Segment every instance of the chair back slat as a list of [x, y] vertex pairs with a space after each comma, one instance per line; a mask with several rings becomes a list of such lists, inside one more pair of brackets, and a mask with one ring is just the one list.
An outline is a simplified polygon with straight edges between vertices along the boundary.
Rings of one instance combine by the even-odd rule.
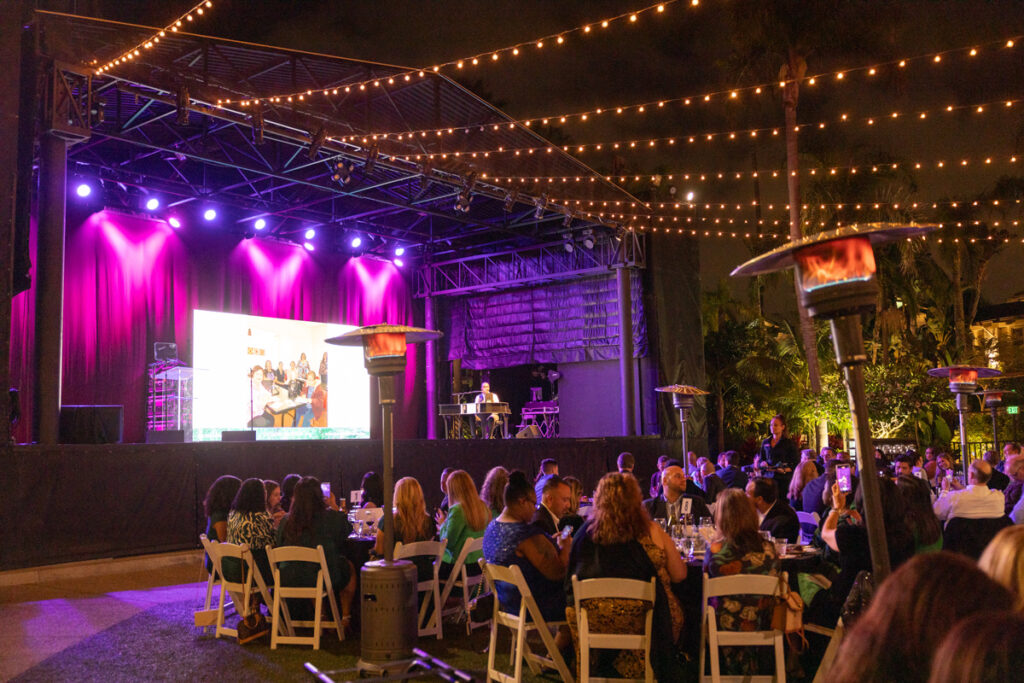
[[574, 575], [572, 579], [573, 591], [577, 600], [582, 600], [594, 598], [630, 599], [654, 602], [656, 591], [653, 581], [643, 581], [630, 579], [608, 578], [600, 578], [580, 580]]
[[730, 576], [711, 578], [705, 579], [705, 598], [732, 595], [774, 595], [779, 592], [780, 580], [778, 576], [748, 574], [739, 574]]
[[394, 559], [407, 559], [417, 557], [434, 557], [436, 562], [443, 558], [444, 552], [447, 546], [447, 540], [440, 541], [422, 541], [408, 544], [396, 543], [394, 550]]

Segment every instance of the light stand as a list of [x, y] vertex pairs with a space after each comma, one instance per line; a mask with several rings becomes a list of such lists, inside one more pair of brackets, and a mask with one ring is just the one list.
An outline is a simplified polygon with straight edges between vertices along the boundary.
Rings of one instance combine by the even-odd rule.
[[968, 400], [967, 396], [976, 392], [978, 388], [977, 379], [982, 378], [989, 378], [1001, 375], [1001, 371], [991, 368], [962, 365], [946, 366], [928, 370], [928, 374], [933, 377], [946, 377], [949, 381], [949, 389], [956, 397], [956, 406], [958, 411], [961, 449], [961, 473], [966, 474], [968, 454], [967, 450], [966, 416], [968, 409]]
[[695, 396], [706, 395], [710, 393], [694, 386], [675, 384], [656, 388], [655, 392], [670, 393], [673, 399], [673, 405], [679, 412], [681, 424], [682, 460], [685, 464], [688, 454], [687, 429], [687, 418], [690, 411], [695, 406]]
[[884, 224], [849, 226], [812, 235], [783, 246], [753, 259], [735, 269], [731, 275], [759, 275], [795, 266], [799, 287], [801, 304], [814, 319], [829, 319], [837, 361], [843, 370], [861, 475], [860, 482], [863, 491], [864, 511], [875, 582], [881, 582], [890, 574], [890, 562], [881, 507], [880, 492], [868, 416], [863, 366], [868, 359], [864, 349], [861, 313], [873, 311], [878, 293], [875, 262], [872, 245], [921, 234], [933, 230], [935, 226], [896, 226]]
[[382, 475], [384, 492], [382, 526], [384, 546], [384, 560], [366, 563], [361, 571], [362, 596], [361, 643], [361, 656], [358, 666], [363, 671], [386, 672], [405, 670], [411, 665], [418, 631], [418, 616], [415, 566], [407, 560], [394, 561], [393, 472], [393, 408], [395, 401], [394, 376], [405, 371], [407, 344], [438, 339], [441, 332], [405, 326], [383, 324], [359, 328], [325, 341], [331, 344], [345, 346], [362, 346], [364, 350], [364, 364], [370, 375], [377, 377], [382, 420], [383, 468]]

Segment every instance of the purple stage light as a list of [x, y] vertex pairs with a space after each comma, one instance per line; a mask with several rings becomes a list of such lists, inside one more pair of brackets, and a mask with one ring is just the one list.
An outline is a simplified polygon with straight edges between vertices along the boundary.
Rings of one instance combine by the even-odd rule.
[[305, 239], [309, 240], [313, 239], [316, 235], [316, 233], [315, 229], [311, 228], [305, 231]]
[[260, 218], [255, 221], [254, 226], [255, 230], [259, 231], [265, 229], [267, 224], [265, 219]]
[[394, 265], [400, 268], [404, 266], [404, 263], [402, 259], [396, 258], [393, 261]]
[[159, 199], [154, 197], [148, 198], [145, 204], [145, 208], [150, 211], [154, 211], [158, 209], [160, 205]]
[[350, 243], [353, 249], [354, 248], [358, 248], [362, 245], [362, 241], [361, 237], [357, 236], [353, 237]]
[[207, 221], [213, 221], [217, 217], [217, 213], [215, 209], [211, 208], [206, 210], [203, 214], [204, 219]]
[[92, 191], [91, 186], [86, 183], [80, 183], [76, 189], [76, 193], [79, 197], [84, 198], [89, 197]]
[[400, 257], [404, 255], [405, 251], [404, 247], [397, 247], [394, 252], [394, 253], [396, 257]]
[[303, 247], [308, 251], [314, 251], [314, 247], [315, 248], [313, 244], [309, 242], [304, 242]]
[[180, 228], [182, 224], [181, 224], [180, 220], [176, 217], [172, 216], [167, 219], [167, 222], [172, 228], [176, 229]]

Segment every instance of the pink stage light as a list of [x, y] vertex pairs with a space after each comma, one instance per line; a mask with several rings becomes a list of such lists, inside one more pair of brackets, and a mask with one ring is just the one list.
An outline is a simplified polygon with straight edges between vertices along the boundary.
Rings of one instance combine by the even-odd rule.
[[182, 224], [180, 220], [176, 217], [172, 216], [167, 219], [168, 226], [169, 224], [171, 228], [177, 229], [181, 228]]

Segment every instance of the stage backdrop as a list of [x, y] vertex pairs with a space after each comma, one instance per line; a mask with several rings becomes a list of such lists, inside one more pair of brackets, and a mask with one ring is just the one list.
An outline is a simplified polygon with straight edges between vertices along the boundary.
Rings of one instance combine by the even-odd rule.
[[[297, 245], [226, 235], [215, 226], [191, 225], [176, 231], [164, 222], [106, 211], [76, 218], [69, 214], [65, 258], [62, 404], [67, 405], [124, 405], [124, 441], [144, 441], [146, 418], [147, 364], [153, 361], [153, 342], [177, 342], [180, 359], [191, 365], [192, 310], [200, 309], [359, 326], [378, 323], [414, 324], [414, 305], [405, 274], [391, 263], [324, 252], [308, 252]], [[12, 313], [11, 384], [20, 390], [23, 415], [14, 437], [20, 442], [29, 441], [33, 398], [34, 288], [15, 297]], [[410, 345], [406, 374], [397, 382], [396, 437], [415, 438], [420, 428], [423, 397], [422, 349]]]

